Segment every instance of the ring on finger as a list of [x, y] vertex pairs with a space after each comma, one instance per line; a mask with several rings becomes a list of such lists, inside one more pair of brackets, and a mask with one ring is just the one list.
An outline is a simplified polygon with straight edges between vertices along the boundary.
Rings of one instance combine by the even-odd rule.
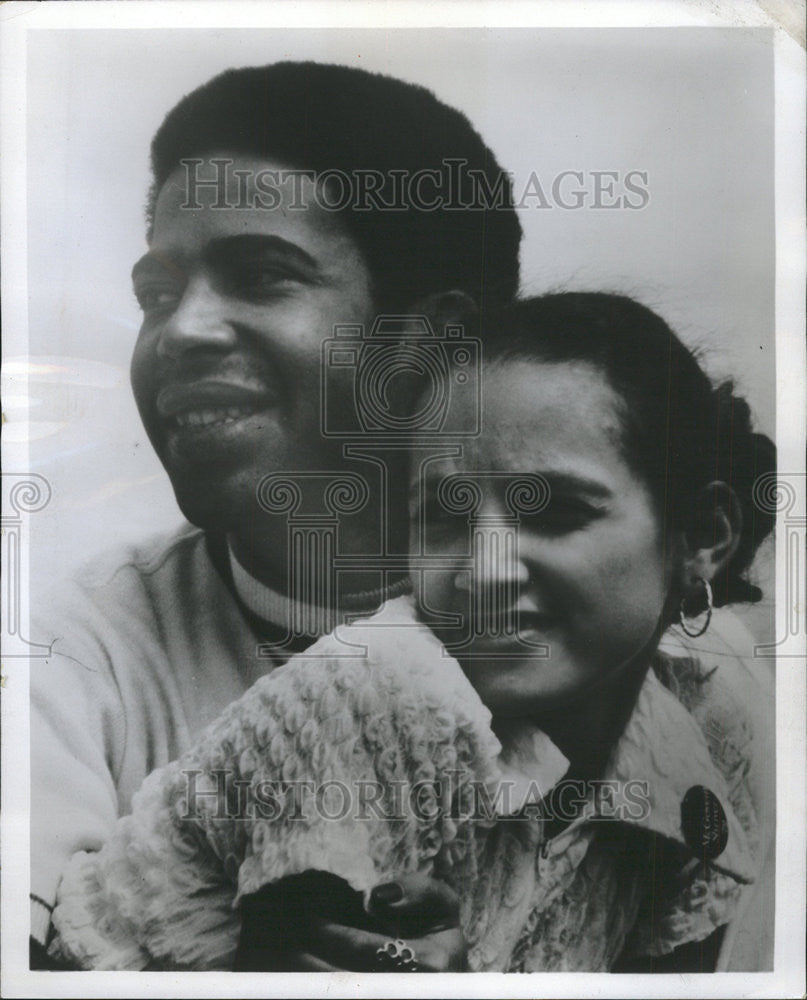
[[414, 949], [402, 939], [390, 939], [382, 946], [376, 949], [376, 961], [379, 967], [387, 971], [396, 970], [406, 972], [417, 972], [419, 967]]

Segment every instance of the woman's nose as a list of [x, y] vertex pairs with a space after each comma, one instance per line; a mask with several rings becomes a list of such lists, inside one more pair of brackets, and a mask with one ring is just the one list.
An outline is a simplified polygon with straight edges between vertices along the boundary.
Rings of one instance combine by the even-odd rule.
[[468, 592], [470, 620], [468, 624], [472, 635], [514, 635], [517, 630], [517, 609], [523, 591], [530, 579], [528, 567], [519, 555], [517, 535], [514, 524], [503, 525], [486, 524], [483, 528], [476, 527], [472, 534], [472, 561], [470, 569], [460, 570], [454, 580], [455, 589]]
[[473, 592], [492, 590], [511, 590], [516, 601], [519, 590], [529, 582], [529, 569], [519, 551], [517, 526], [503, 521], [497, 523], [493, 518], [487, 524], [473, 526], [471, 542], [472, 566], [458, 572], [454, 582], [457, 589]]
[[236, 333], [227, 313], [225, 300], [212, 286], [208, 279], [200, 276], [192, 279], [186, 286], [177, 307], [161, 328], [157, 351], [160, 355], [173, 360], [194, 349], [204, 348], [223, 351], [232, 348], [236, 338]]

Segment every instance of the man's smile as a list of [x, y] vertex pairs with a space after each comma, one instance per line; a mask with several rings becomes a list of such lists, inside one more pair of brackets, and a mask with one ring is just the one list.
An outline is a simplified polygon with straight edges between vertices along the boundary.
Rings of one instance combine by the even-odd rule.
[[197, 411], [191, 411], [176, 416], [175, 421], [180, 428], [205, 428], [225, 423], [229, 423], [250, 415], [254, 411], [241, 409], [236, 407], [231, 407], [226, 409], [212, 409]]
[[276, 408], [278, 400], [277, 394], [265, 384], [217, 379], [203, 379], [190, 382], [175, 382], [163, 387], [156, 396], [156, 409], [163, 422], [166, 443], [173, 456], [187, 460], [210, 459], [219, 451], [231, 454], [240, 442], [253, 442], [253, 434], [266, 431], [266, 411]]
[[[213, 413], [221, 415], [221, 420], [229, 415], [236, 417], [248, 415], [275, 405], [278, 395], [266, 385], [255, 383], [251, 384], [218, 379], [204, 379], [190, 382], [176, 382], [163, 387], [157, 395], [156, 402], [157, 411], [162, 418], [181, 423], [184, 417]], [[189, 423], [201, 423], [198, 419]]]

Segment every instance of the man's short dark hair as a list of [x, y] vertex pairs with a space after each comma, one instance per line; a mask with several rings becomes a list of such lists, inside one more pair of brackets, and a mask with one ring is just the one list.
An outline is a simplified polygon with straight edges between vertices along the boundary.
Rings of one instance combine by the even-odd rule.
[[230, 69], [184, 97], [169, 113], [154, 137], [151, 154], [154, 181], [147, 211], [151, 223], [158, 191], [182, 160], [221, 151], [272, 160], [297, 170], [336, 171], [355, 176], [357, 171], [374, 171], [388, 177], [390, 171], [455, 171], [450, 199], [430, 211], [409, 203], [404, 209], [345, 210], [342, 214], [371, 271], [377, 302], [387, 311], [401, 310], [431, 292], [460, 288], [482, 305], [508, 302], [517, 292], [521, 227], [512, 205], [512, 183], [465, 115], [439, 101], [429, 90], [394, 78], [348, 67], [307, 62], [281, 62], [262, 67]]

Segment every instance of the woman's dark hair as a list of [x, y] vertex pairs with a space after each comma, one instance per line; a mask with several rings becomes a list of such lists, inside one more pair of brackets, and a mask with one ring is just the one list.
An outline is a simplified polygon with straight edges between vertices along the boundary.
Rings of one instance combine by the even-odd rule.
[[740, 505], [743, 521], [739, 546], [728, 566], [712, 582], [715, 604], [760, 600], [761, 591], [744, 577], [760, 543], [772, 530], [775, 515], [753, 503], [753, 486], [760, 476], [775, 471], [775, 446], [767, 436], [752, 431], [749, 405], [734, 393], [731, 381], [714, 386], [692, 353], [659, 315], [629, 297], [609, 294], [569, 292], [527, 299], [483, 318], [485, 361], [518, 357], [545, 362], [584, 362], [600, 368], [623, 402], [624, 447], [627, 460], [648, 485], [667, 527], [701, 539], [709, 527], [709, 511], [698, 496], [706, 485], [721, 480], [732, 489]]
[[[428, 89], [393, 78], [349, 67], [308, 62], [282, 62], [261, 67], [230, 69], [187, 95], [170, 111], [153, 139], [151, 155], [153, 182], [147, 210], [151, 226], [158, 191], [182, 160], [220, 151], [271, 159], [290, 168], [317, 172], [337, 171], [351, 178], [372, 173], [388, 184], [380, 204], [365, 210], [340, 210], [345, 222], [363, 253], [374, 280], [375, 295], [386, 312], [400, 311], [432, 292], [461, 289], [481, 304], [502, 304], [513, 298], [518, 289], [521, 227], [512, 204], [512, 184], [465, 115], [441, 102]], [[388, 209], [394, 176], [411, 178], [419, 171], [428, 182], [428, 171], [453, 171], [451, 183], [437, 209], [428, 210], [408, 199], [405, 205]], [[427, 183], [422, 190], [423, 200], [434, 200], [434, 191]]]

